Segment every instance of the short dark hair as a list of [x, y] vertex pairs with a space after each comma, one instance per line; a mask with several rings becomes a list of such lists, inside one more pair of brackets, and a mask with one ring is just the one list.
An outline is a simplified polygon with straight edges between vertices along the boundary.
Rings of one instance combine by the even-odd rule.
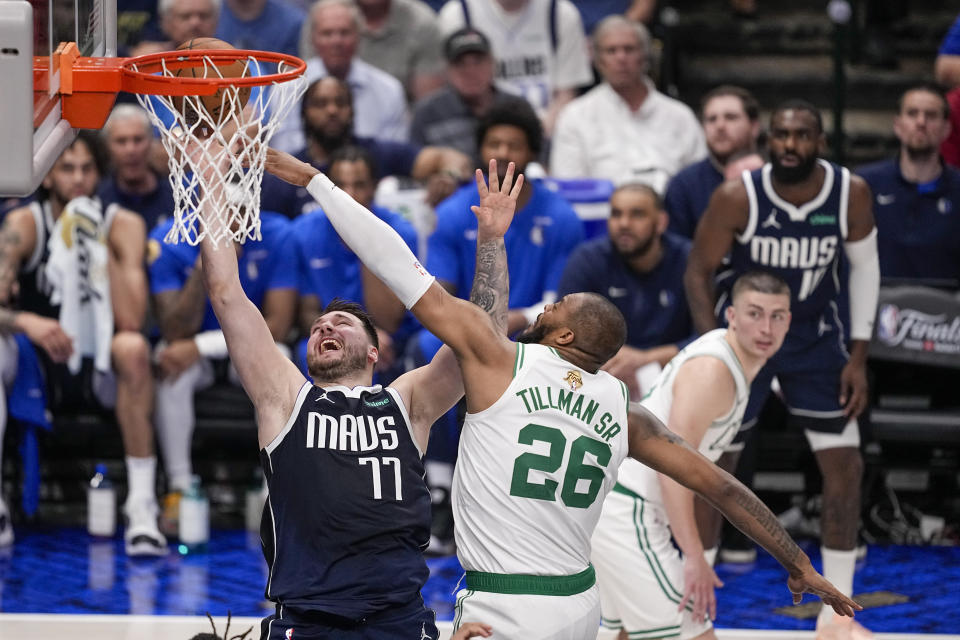
[[346, 145], [334, 151], [330, 156], [328, 160], [328, 167], [327, 174], [331, 172], [335, 164], [339, 162], [361, 162], [368, 168], [371, 178], [376, 182], [378, 175], [376, 162], [371, 152], [364, 148], [356, 145]]
[[749, 120], [755, 122], [759, 119], [760, 109], [758, 102], [751, 92], [744, 88], [733, 85], [721, 85], [711, 90], [702, 97], [700, 104], [701, 119], [707, 105], [713, 99], [718, 97], [729, 96], [737, 98], [741, 101], [742, 106]]
[[351, 110], [354, 110], [354, 104], [352, 90], [346, 81], [334, 76], [323, 76], [310, 83], [304, 93], [300, 103], [300, 113], [301, 119], [305, 119], [305, 114], [308, 107], [308, 98], [317, 87], [321, 83], [325, 81], [333, 81], [345, 90]]
[[796, 98], [787, 100], [778, 104], [771, 114], [771, 122], [780, 113], [787, 110], [805, 111], [809, 113], [814, 117], [819, 133], [824, 133], [823, 120], [820, 110], [811, 103], [805, 100]]
[[525, 133], [528, 145], [534, 155], [539, 156], [543, 145], [543, 129], [539, 118], [528, 101], [522, 98], [511, 98], [494, 105], [479, 121], [477, 129], [477, 138], [478, 148], [482, 146], [487, 133], [490, 128], [500, 125], [507, 125], [517, 127]]
[[360, 304], [339, 298], [333, 298], [324, 308], [320, 313], [320, 317], [333, 312], [342, 312], [347, 313], [356, 317], [361, 321], [365, 331], [373, 346], [379, 350], [379, 341], [377, 335], [376, 329], [370, 316]]
[[663, 199], [660, 195], [654, 188], [647, 184], [639, 182], [626, 182], [616, 187], [612, 193], [611, 198], [618, 193], [622, 191], [635, 191], [643, 193], [649, 196], [652, 200], [655, 208], [659, 211], [665, 211]]
[[746, 291], [753, 291], [768, 294], [781, 294], [791, 296], [790, 288], [786, 281], [777, 275], [767, 271], [759, 270], [750, 270], [740, 275], [736, 280], [733, 285], [731, 293], [731, 300], [735, 301], [741, 292]]
[[617, 307], [608, 299], [598, 294], [584, 291], [579, 305], [570, 313], [575, 327], [575, 339], [582, 350], [605, 363], [617, 353], [625, 342], [627, 333], [626, 321]]
[[[73, 150], [79, 143], [85, 146], [91, 155], [98, 173], [98, 181], [103, 179], [106, 174], [108, 165], [107, 152], [100, 135], [100, 131], [88, 130], [80, 130], [74, 140], [64, 150]], [[36, 192], [38, 198], [41, 202], [49, 199], [50, 195], [50, 191], [41, 183]]]
[[911, 92], [920, 91], [933, 94], [939, 98], [943, 106], [942, 111], [945, 120], [950, 118], [950, 106], [942, 87], [937, 84], [929, 82], [922, 82], [913, 85], [908, 88], [898, 97], [897, 104], [897, 114], [901, 113], [903, 108], [903, 103], [906, 95]]

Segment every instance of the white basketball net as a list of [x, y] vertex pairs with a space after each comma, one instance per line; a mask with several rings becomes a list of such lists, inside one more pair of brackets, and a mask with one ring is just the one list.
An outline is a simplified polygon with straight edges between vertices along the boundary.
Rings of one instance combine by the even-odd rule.
[[[196, 246], [203, 238], [209, 238], [215, 246], [232, 241], [243, 243], [248, 239], [261, 240], [259, 210], [261, 185], [267, 149], [267, 143], [294, 103], [298, 102], [306, 87], [306, 80], [301, 75], [290, 80], [253, 87], [223, 86], [217, 96], [196, 96], [136, 95], [158, 130], [169, 159], [169, 179], [175, 198], [174, 223], [164, 240], [168, 243], [186, 242]], [[249, 56], [245, 61], [248, 77], [290, 72], [294, 68], [284, 63], [263, 62]], [[205, 56], [202, 73], [198, 63], [196, 77], [223, 78], [218, 66]], [[163, 65], [162, 76], [176, 77], [176, 73]], [[215, 119], [216, 110], [214, 104], [218, 104], [220, 117]]]

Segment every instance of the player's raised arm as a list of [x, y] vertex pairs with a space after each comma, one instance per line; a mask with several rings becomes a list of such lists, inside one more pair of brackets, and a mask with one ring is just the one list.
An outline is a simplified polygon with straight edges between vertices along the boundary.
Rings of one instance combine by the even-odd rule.
[[629, 420], [629, 455], [698, 493], [714, 505], [732, 523], [772, 554], [789, 572], [788, 587], [793, 595], [793, 603], [799, 603], [804, 592], [815, 594], [839, 614], [847, 616], [862, 608], [835, 588], [832, 584], [815, 571], [809, 559], [779, 523], [775, 515], [749, 489], [694, 450], [682, 439], [670, 431], [652, 414], [641, 406], [632, 404]]
[[[512, 345], [483, 310], [446, 292], [424, 268], [395, 232], [386, 224], [344, 192], [334, 186], [329, 179], [313, 167], [285, 153], [269, 149], [265, 166], [266, 170], [288, 182], [305, 187], [323, 208], [328, 219], [344, 241], [373, 273], [383, 280], [425, 327], [451, 347], [461, 361], [467, 360], [484, 363], [500, 362], [505, 357], [512, 357]], [[519, 177], [515, 185], [506, 180], [500, 186], [493, 170], [490, 190], [512, 201], [513, 205], [504, 223], [509, 225], [522, 182]]]
[[[272, 441], [281, 430], [292, 412], [300, 388], [306, 380], [294, 364], [280, 352], [261, 313], [245, 294], [240, 284], [236, 250], [231, 241], [225, 246], [216, 247], [207, 234], [201, 242], [201, 260], [204, 284], [225, 338], [230, 358], [248, 395], [256, 408], [259, 440], [262, 447]], [[213, 217], [201, 212], [206, 221]], [[212, 188], [223, 188], [224, 184], [217, 184]]]
[[[469, 300], [488, 314], [499, 334], [505, 335], [507, 329], [509, 286], [508, 268], [504, 236], [512, 220], [516, 197], [510, 195], [514, 166], [512, 162], [508, 167], [503, 185], [499, 184], [495, 159], [490, 161], [490, 186], [486, 183], [480, 170], [476, 170], [476, 182], [481, 204], [471, 207], [478, 220], [476, 268]], [[430, 426], [464, 394], [463, 375], [451, 346], [443, 345], [429, 364], [404, 374], [392, 385], [408, 398], [412, 423], [425, 442]], [[490, 379], [498, 374], [494, 369], [480, 374]], [[523, 178], [521, 174], [515, 188], [519, 191]], [[494, 339], [493, 347], [503, 341]]]

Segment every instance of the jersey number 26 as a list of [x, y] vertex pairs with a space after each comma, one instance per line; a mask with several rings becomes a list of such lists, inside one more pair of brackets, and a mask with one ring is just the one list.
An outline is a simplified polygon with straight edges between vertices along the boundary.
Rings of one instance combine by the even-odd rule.
[[[574, 508], [587, 508], [594, 503], [602, 486], [605, 475], [604, 469], [610, 461], [611, 451], [609, 445], [584, 435], [574, 440], [567, 456], [567, 439], [560, 429], [536, 424], [528, 424], [519, 431], [518, 444], [530, 445], [536, 442], [545, 442], [550, 446], [547, 454], [524, 453], [516, 458], [512, 476], [510, 495], [520, 497], [550, 501], [556, 501], [556, 492], [560, 483], [548, 477], [538, 483], [529, 481], [530, 470], [551, 474], [560, 469], [566, 456], [567, 462], [560, 493], [561, 500], [566, 506]], [[585, 458], [587, 453], [592, 454], [599, 466], [588, 464]], [[585, 481], [587, 486], [584, 491], [578, 491], [579, 481]]]

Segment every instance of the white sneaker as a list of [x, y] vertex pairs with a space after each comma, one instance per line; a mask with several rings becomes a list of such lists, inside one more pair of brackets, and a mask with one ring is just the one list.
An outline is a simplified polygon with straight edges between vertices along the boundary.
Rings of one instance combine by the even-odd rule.
[[126, 505], [124, 509], [128, 522], [124, 535], [126, 554], [132, 556], [163, 556], [169, 552], [166, 539], [160, 531], [157, 525], [157, 517], [159, 510], [155, 501]]
[[2, 499], [0, 499], [0, 548], [8, 547], [12, 545], [14, 541], [14, 534], [8, 509]]

